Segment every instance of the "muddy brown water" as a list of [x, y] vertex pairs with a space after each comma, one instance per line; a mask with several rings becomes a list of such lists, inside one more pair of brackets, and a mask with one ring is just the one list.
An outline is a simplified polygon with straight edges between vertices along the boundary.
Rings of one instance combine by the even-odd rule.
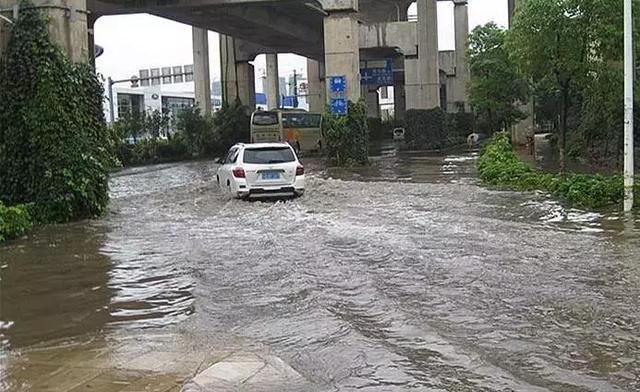
[[0, 247], [0, 357], [25, 347], [97, 336], [115, 339], [126, 335], [164, 333], [187, 336], [211, 347], [254, 343], [266, 346], [310, 380], [331, 390], [508, 391], [640, 391], [640, 222], [612, 212], [593, 213], [568, 208], [542, 194], [500, 191], [480, 187], [475, 175], [476, 154], [463, 152], [442, 156], [397, 152], [391, 144], [378, 149], [369, 168], [354, 170], [322, 169], [319, 163], [310, 159], [307, 196], [294, 201], [248, 202], [230, 200], [213, 185], [216, 164], [207, 161], [129, 169], [114, 175], [111, 181], [111, 206], [105, 219], [38, 228], [32, 235]]

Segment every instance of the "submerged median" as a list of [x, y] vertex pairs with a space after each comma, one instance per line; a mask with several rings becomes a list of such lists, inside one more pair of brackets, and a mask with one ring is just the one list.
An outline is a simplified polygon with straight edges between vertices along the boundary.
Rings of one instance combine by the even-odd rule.
[[[480, 157], [479, 168], [480, 178], [486, 183], [491, 185], [507, 187], [514, 190], [529, 191], [538, 190], [548, 192], [566, 202], [572, 206], [591, 209], [598, 209], [622, 204], [624, 196], [624, 186], [623, 177], [619, 175], [610, 176], [579, 174], [557, 174], [543, 173], [532, 168], [520, 159], [514, 151], [508, 136], [504, 134], [497, 134], [484, 149]], [[636, 206], [640, 200], [640, 186], [636, 186]]]

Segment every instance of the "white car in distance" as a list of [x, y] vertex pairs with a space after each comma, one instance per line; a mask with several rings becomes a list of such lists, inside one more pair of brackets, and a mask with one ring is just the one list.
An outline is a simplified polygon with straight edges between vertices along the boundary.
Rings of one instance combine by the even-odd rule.
[[293, 148], [287, 143], [261, 143], [257, 144], [236, 144], [229, 151], [217, 172], [217, 181], [221, 189], [230, 193], [233, 198], [294, 197], [303, 196], [305, 189], [305, 182], [304, 167], [300, 162]]

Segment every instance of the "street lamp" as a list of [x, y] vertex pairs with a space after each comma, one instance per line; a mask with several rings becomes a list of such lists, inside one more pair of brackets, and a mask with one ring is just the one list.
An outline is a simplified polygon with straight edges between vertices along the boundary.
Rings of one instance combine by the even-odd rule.
[[633, 96], [634, 70], [633, 47], [633, 29], [632, 6], [632, 0], [624, 0], [624, 118], [624, 211], [629, 212], [633, 209], [634, 197], [634, 108]]

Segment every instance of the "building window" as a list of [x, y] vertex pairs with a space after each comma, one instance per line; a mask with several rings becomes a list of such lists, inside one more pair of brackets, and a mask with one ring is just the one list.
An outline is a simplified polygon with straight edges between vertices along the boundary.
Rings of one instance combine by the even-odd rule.
[[382, 86], [380, 89], [381, 95], [381, 99], [388, 99], [389, 96], [388, 91], [388, 87], [386, 86]]
[[134, 94], [118, 93], [117, 97], [118, 115], [121, 116], [127, 113], [139, 113], [143, 111], [143, 106], [142, 102], [143, 100], [143, 96]]
[[179, 97], [164, 96], [162, 99], [162, 103], [163, 111], [170, 114], [172, 118], [176, 119], [180, 112], [187, 108], [193, 107], [195, 104], [195, 99], [191, 98]]

